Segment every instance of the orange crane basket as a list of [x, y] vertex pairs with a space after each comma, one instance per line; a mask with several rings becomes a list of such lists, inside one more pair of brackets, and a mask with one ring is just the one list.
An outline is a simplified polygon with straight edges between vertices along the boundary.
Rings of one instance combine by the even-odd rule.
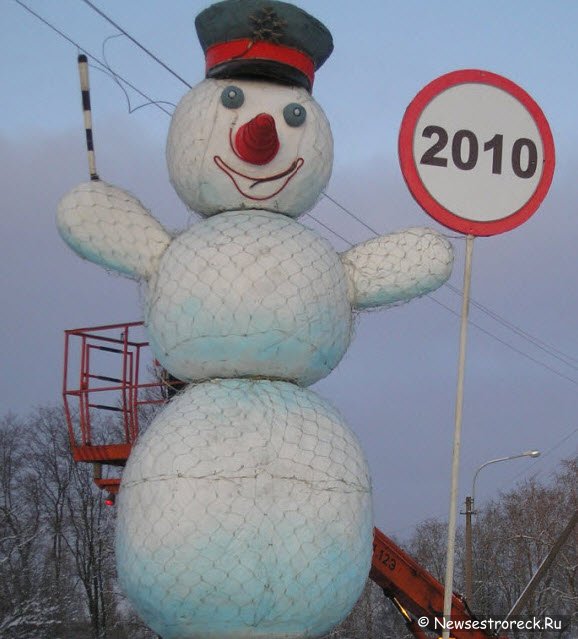
[[[113, 495], [118, 492], [120, 477], [102, 477], [102, 466], [124, 467], [139, 432], [139, 409], [144, 405], [165, 403], [168, 391], [180, 383], [171, 380], [170, 389], [167, 381], [163, 379], [164, 370], [152, 359], [149, 363], [156, 373], [152, 381], [141, 382], [140, 373], [145, 363], [144, 356], [149, 357], [148, 344], [143, 332], [143, 322], [131, 322], [102, 326], [65, 330], [63, 390], [64, 405], [72, 454], [75, 461], [93, 463], [95, 483]], [[110, 415], [108, 419], [103, 419], [103, 413]]]

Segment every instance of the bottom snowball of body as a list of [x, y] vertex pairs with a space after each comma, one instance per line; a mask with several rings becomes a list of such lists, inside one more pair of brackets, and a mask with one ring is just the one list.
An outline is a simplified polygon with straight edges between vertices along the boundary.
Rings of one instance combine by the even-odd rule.
[[301, 638], [322, 636], [347, 616], [361, 593], [369, 572], [372, 548], [371, 490], [368, 468], [357, 439], [334, 408], [311, 391], [284, 381], [216, 380], [189, 387], [162, 410], [136, 444], [124, 472], [118, 503], [116, 551], [120, 584], [144, 621], [165, 639]]

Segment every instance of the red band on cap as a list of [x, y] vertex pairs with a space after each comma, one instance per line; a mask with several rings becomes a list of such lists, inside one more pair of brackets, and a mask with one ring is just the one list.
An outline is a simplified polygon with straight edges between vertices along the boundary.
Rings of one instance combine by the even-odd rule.
[[282, 45], [264, 41], [253, 41], [249, 39], [239, 39], [213, 45], [208, 48], [205, 54], [206, 60], [206, 72], [218, 65], [236, 59], [254, 59], [275, 61], [295, 68], [307, 76], [312, 87], [313, 83], [315, 67], [312, 59], [302, 52], [296, 49]]

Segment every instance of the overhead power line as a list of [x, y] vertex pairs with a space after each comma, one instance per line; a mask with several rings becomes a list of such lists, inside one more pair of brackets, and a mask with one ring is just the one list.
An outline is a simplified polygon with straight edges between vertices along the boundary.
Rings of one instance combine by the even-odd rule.
[[320, 220], [309, 212], [305, 214], [312, 219], [318, 224], [322, 227], [329, 231], [334, 235], [340, 239], [350, 247], [353, 247], [353, 243], [338, 233], [333, 229]]
[[[495, 321], [499, 323], [544, 352], [560, 361], [571, 368], [578, 371], [578, 366], [573, 362], [578, 362], [578, 360], [566, 354], [505, 319], [497, 313], [471, 298], [471, 304]], [[485, 329], [470, 319], [468, 323], [508, 348], [566, 380], [578, 385], [578, 381], [570, 377], [519, 349]], [[343, 211], [359, 222], [376, 236], [380, 236], [378, 232], [325, 192], [324, 196], [339, 207]], [[459, 313], [441, 302], [433, 294], [427, 297], [453, 314], [459, 317]], [[350, 246], [354, 245], [324, 224], [317, 217], [307, 214], [317, 222], [343, 240]], [[448, 282], [444, 285], [454, 293], [462, 295], [462, 291]]]
[[533, 461], [528, 468], [524, 469], [503, 482], [501, 483], [509, 482], [513, 482], [521, 476], [529, 472], [539, 463], [546, 457], [559, 448], [563, 444], [574, 436], [578, 431], [578, 426], [564, 436], [559, 440], [550, 448], [544, 452], [541, 453], [540, 457]]
[[[528, 354], [512, 345], [508, 342], [498, 337], [470, 319], [468, 323], [476, 328], [496, 341], [533, 362], [562, 378], [578, 386], [578, 381], [570, 377]], [[440, 301], [432, 295], [430, 295], [426, 298], [441, 306], [459, 318], [461, 314], [454, 310]]]
[[375, 235], [378, 235], [378, 233], [360, 218], [347, 209], [341, 204], [324, 191], [323, 195], [342, 210]]
[[82, 0], [85, 4], [102, 17], [148, 55], [176, 78], [189, 88], [193, 86], [190, 84], [179, 75], [142, 44], [119, 25], [115, 22], [106, 14], [98, 8], [89, 0]]
[[[13, 0], [20, 6], [47, 26], [52, 30], [94, 61], [100, 66], [100, 70], [109, 73], [108, 65], [95, 56], [70, 37], [64, 33], [43, 17], [34, 11], [21, 0]], [[114, 76], [123, 82], [142, 97], [171, 117], [172, 113], [164, 108], [157, 102], [143, 92], [127, 80], [115, 72]]]
[[[471, 303], [482, 312], [529, 342], [568, 365], [575, 368], [570, 362], [578, 362], [577, 359], [562, 352], [510, 322], [487, 307], [472, 299]], [[20, 6], [98, 64], [103, 72], [111, 73], [142, 97], [168, 115], [172, 114], [126, 79], [110, 70], [107, 64], [89, 52], [79, 44], [29, 7], [21, 0], [15, 0]], [[87, 0], [82, 1], [99, 14], [154, 60], [188, 87], [192, 86], [187, 82], [121, 27]], [[578, 382], [518, 349], [470, 320], [471, 324], [493, 339], [510, 349], [559, 376], [574, 384]], [[515, 475], [511, 481], [525, 474], [578, 432], [577, 427], [559, 440], [528, 468], [524, 469]], [[377, 231], [328, 194], [324, 192], [326, 198], [376, 236], [380, 236]], [[308, 215], [318, 224], [336, 236], [349, 246], [353, 246], [352, 242], [348, 240], [316, 217], [309, 213]], [[454, 315], [459, 315], [458, 313], [438, 300], [430, 294], [429, 299], [441, 306]], [[461, 295], [462, 291], [446, 282], [447, 287], [454, 293]], [[454, 239], [462, 239], [462, 236], [445, 236]]]
[[[471, 303], [483, 313], [535, 346], [573, 369], [578, 370], [578, 367], [571, 362], [578, 362], [578, 359], [568, 355], [548, 344], [507, 320], [487, 307], [472, 299]], [[100, 15], [160, 65], [188, 87], [192, 86], [187, 82], [143, 45], [92, 3], [88, 0], [82, 1]], [[470, 320], [471, 324], [479, 330], [508, 348], [564, 379], [574, 384], [578, 384], [576, 380], [566, 375], [517, 348]], [[20, 0], [14, 0], [22, 7], [88, 56], [99, 64], [106, 73], [110, 71], [107, 64], [103, 62], [83, 48], [76, 42], [30, 8]], [[380, 235], [376, 230], [324, 191], [324, 196], [343, 211], [376, 236]], [[155, 101], [118, 74], [114, 73], [117, 78], [168, 115], [173, 115]], [[353, 243], [348, 240], [328, 225], [309, 213], [308, 215], [318, 224], [352, 247]], [[436, 299], [432, 294], [427, 297], [456, 316], [457, 312]], [[445, 284], [452, 292], [462, 295], [461, 291], [449, 283]], [[462, 236], [447, 236], [453, 238]]]
[[[578, 370], [578, 359], [565, 354], [559, 350], [515, 325], [485, 306], [475, 300], [471, 300], [471, 304], [477, 308], [500, 324], [532, 343], [536, 347], [562, 362], [573, 369]], [[456, 294], [461, 295], [462, 291], [449, 283], [446, 283], [447, 288]]]
[[[578, 433], [578, 427], [576, 427], [565, 435], [546, 451], [541, 453], [540, 457], [532, 461], [531, 464], [524, 465], [521, 470], [499, 482], [497, 486], [503, 486], [507, 484], [511, 484], [524, 475], [528, 474], [538, 465], [543, 464], [545, 458], [547, 457], [575, 435]], [[387, 530], [389, 535], [393, 535], [401, 533], [409, 529], [413, 529], [429, 520], [434, 520], [443, 522], [447, 516], [446, 512], [439, 512], [433, 513], [423, 517], [417, 522], [399, 528]], [[567, 459], [573, 458], [571, 454]]]

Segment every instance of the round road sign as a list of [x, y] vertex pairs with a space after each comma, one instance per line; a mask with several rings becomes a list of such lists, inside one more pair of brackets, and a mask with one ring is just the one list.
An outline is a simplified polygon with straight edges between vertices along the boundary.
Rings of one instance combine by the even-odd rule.
[[407, 109], [402, 122], [399, 137], [399, 154], [402, 173], [413, 196], [428, 214], [442, 224], [456, 231], [477, 236], [488, 236], [511, 230], [526, 221], [538, 208], [551, 184], [555, 162], [554, 142], [546, 118], [538, 105], [523, 89], [504, 77], [482, 70], [460, 70], [439, 77], [419, 92]]

